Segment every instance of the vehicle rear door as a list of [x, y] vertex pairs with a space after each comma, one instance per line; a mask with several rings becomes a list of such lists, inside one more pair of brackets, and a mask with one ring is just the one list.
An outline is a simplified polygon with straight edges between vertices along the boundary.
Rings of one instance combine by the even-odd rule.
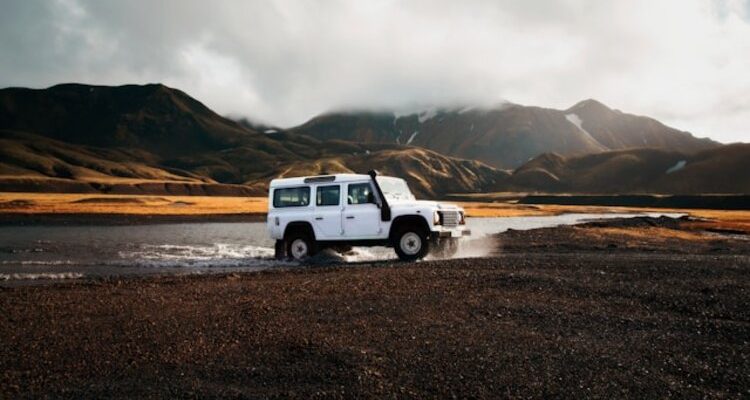
[[322, 234], [319, 239], [327, 240], [338, 239], [342, 236], [342, 224], [341, 185], [337, 184], [331, 185], [323, 185], [317, 186], [315, 196], [315, 202], [314, 223], [316, 226], [316, 230]]

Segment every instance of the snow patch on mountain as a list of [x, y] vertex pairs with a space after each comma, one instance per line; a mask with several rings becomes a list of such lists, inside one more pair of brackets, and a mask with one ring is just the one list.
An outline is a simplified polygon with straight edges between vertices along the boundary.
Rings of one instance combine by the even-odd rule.
[[418, 115], [418, 122], [423, 123], [430, 119], [434, 118], [437, 114], [437, 109], [430, 109], [422, 111]]
[[420, 132], [418, 131], [414, 131], [409, 138], [406, 143], [407, 145], [411, 143], [417, 135]]
[[394, 118], [393, 122], [395, 126], [397, 120], [401, 118], [410, 116], [414, 114], [414, 112], [410, 111], [402, 110], [400, 111], [395, 111], [393, 112]]
[[687, 162], [686, 160], [680, 160], [674, 165], [666, 170], [666, 174], [670, 174], [678, 171], [682, 169], [686, 166]]
[[394, 118], [394, 125], [397, 120], [406, 117], [410, 117], [416, 114], [419, 123], [423, 123], [428, 120], [435, 117], [438, 113], [439, 110], [436, 108], [428, 108], [430, 109], [418, 110], [413, 109], [409, 110], [401, 110], [393, 112]]
[[565, 116], [567, 120], [573, 124], [580, 130], [585, 133], [590, 135], [582, 126], [582, 121], [578, 115], [573, 113], [569, 114], [566, 114]]
[[597, 140], [587, 131], [582, 127], [582, 120], [576, 113], [565, 114], [566, 119], [579, 129], [583, 133], [593, 142], [604, 150], [607, 147], [603, 145]]

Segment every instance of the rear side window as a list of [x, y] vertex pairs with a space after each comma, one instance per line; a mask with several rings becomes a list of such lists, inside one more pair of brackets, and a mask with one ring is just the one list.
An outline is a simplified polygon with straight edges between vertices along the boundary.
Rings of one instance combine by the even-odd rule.
[[310, 199], [310, 187], [297, 187], [293, 188], [283, 188], [274, 190], [273, 206], [277, 208], [290, 207], [300, 207], [309, 205]]
[[340, 199], [340, 185], [333, 185], [331, 186], [320, 186], [317, 188], [316, 201], [316, 206], [335, 206], [339, 205]]
[[369, 183], [363, 183], [359, 184], [350, 184], [348, 187], [348, 204], [358, 204], [375, 203], [375, 199], [374, 194], [371, 187]]

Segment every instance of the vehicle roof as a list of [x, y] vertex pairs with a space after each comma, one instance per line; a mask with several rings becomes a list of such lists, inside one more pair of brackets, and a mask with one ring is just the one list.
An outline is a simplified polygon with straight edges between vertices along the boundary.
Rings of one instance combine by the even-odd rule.
[[[329, 175], [308, 176], [287, 178], [279, 178], [271, 180], [270, 187], [291, 186], [300, 185], [319, 184], [342, 183], [352, 182], [366, 180], [370, 180], [370, 176], [365, 174], [333, 174]], [[322, 178], [324, 177], [333, 177], [333, 180], [324, 181], [322, 180], [314, 182], [305, 182], [306, 179], [313, 178]], [[393, 178], [386, 176], [379, 176], [379, 178]]]

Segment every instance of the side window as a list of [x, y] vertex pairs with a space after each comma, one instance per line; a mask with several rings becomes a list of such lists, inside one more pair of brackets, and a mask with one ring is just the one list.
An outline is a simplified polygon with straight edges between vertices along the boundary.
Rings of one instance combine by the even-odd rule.
[[357, 204], [376, 203], [374, 194], [371, 187], [370, 183], [361, 183], [359, 184], [350, 184], [348, 187], [348, 204]]
[[310, 199], [310, 187], [296, 187], [294, 188], [285, 188], [275, 189], [273, 199], [273, 206], [277, 208], [290, 207], [300, 207], [309, 205]]
[[339, 205], [340, 199], [340, 185], [333, 185], [331, 186], [318, 186], [316, 193], [316, 206], [335, 206]]

